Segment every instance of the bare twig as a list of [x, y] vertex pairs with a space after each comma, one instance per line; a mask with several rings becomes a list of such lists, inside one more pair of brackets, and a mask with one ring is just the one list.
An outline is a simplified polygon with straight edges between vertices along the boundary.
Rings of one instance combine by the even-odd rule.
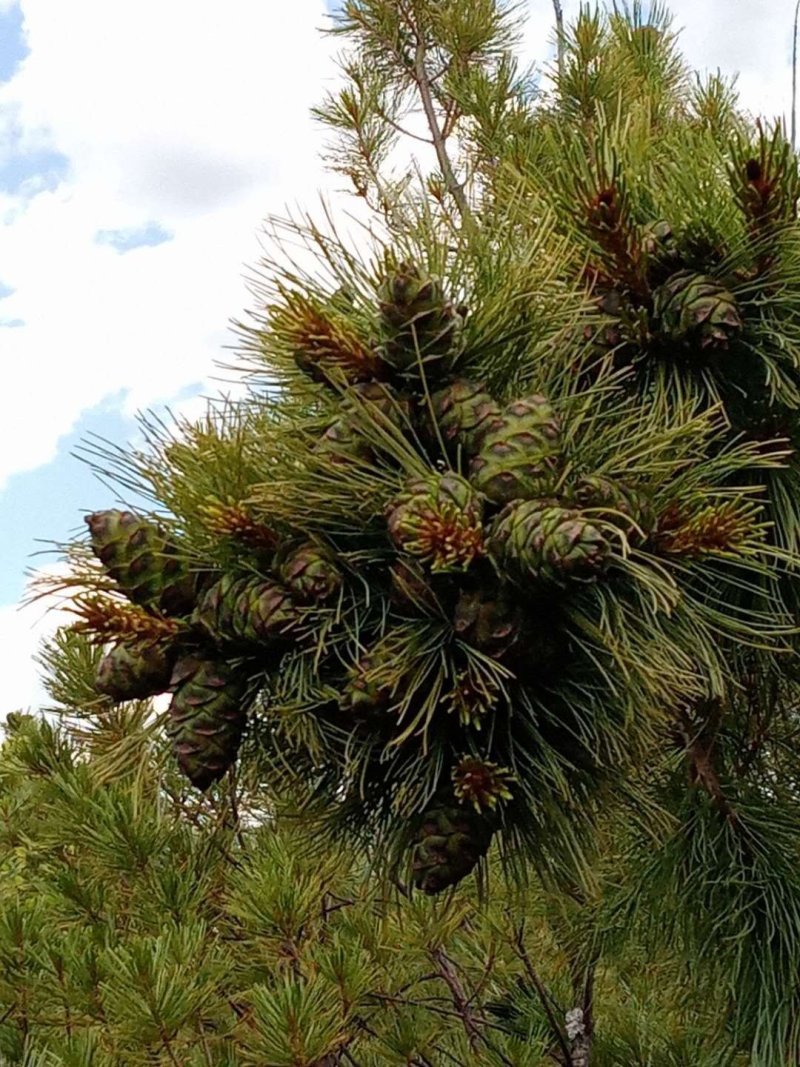
[[560, 0], [553, 0], [553, 4], [555, 13], [557, 36], [557, 59], [559, 78], [562, 78], [564, 73], [565, 48], [564, 35], [564, 18], [562, 5]]
[[466, 1034], [472, 1049], [476, 1049], [482, 1036], [470, 1004], [470, 999], [465, 992], [456, 972], [452, 962], [442, 948], [437, 948], [430, 953], [437, 967], [437, 972], [450, 990], [455, 1008], [462, 1019]]
[[524, 943], [524, 923], [517, 928], [515, 935], [515, 948], [528, 977], [534, 986], [538, 995], [549, 1024], [562, 1053], [565, 1067], [576, 1067], [564, 1032], [553, 1013], [545, 986], [532, 964]]
[[439, 164], [447, 189], [453, 197], [463, 220], [470, 217], [470, 210], [463, 187], [457, 179], [450, 160], [436, 113], [432, 95], [430, 82], [426, 68], [426, 51], [424, 42], [418, 41], [415, 54], [414, 77], [417, 85]]
[[792, 74], [792, 100], [791, 123], [791, 144], [794, 150], [796, 146], [796, 129], [797, 107], [797, 49], [798, 27], [798, 19], [800, 16], [800, 0], [798, 0], [795, 10], [793, 33]]

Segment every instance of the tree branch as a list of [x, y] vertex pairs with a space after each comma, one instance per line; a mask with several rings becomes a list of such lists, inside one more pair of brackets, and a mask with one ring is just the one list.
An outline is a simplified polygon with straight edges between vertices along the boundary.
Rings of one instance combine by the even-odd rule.
[[426, 48], [424, 42], [418, 34], [413, 71], [413, 77], [418, 89], [439, 165], [448, 191], [453, 197], [463, 221], [472, 217], [463, 187], [457, 179], [451, 163], [436, 112], [431, 89], [431, 83], [426, 66]]
[[442, 948], [437, 948], [431, 952], [431, 957], [437, 965], [437, 972], [448, 987], [451, 993], [454, 1005], [463, 1022], [464, 1028], [471, 1047], [475, 1052], [482, 1038], [482, 1035], [470, 1005], [470, 1000], [467, 996], [461, 984], [452, 962]]
[[567, 1039], [552, 1010], [546, 989], [531, 961], [524, 943], [524, 923], [521, 923], [515, 933], [514, 943], [519, 958], [523, 964], [527, 975], [536, 990], [549, 1024], [556, 1040], [562, 1052], [564, 1067], [576, 1067]]
[[563, 78], [564, 72], [565, 51], [564, 40], [564, 22], [563, 9], [560, 0], [553, 0], [555, 14], [557, 33], [557, 61], [559, 78]]
[[793, 151], [796, 147], [796, 130], [797, 108], [797, 48], [798, 26], [798, 19], [800, 15], [800, 0], [798, 0], [795, 10], [793, 33], [792, 72], [792, 99], [791, 122], [791, 144]]

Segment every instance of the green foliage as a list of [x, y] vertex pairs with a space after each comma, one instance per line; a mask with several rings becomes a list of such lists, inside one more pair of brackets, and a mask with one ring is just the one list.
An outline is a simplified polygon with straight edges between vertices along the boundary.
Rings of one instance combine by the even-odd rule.
[[[573, 991], [584, 953], [578, 904], [565, 910], [560, 892], [500, 889], [481, 904], [465, 893], [438, 902], [385, 891], [349, 853], [313, 851], [296, 824], [249, 816], [247, 789], [238, 787], [238, 807], [220, 793], [198, 802], [181, 796], [180, 781], [164, 762], [161, 747], [133, 716], [127, 725], [141, 758], [115, 780], [70, 729], [31, 718], [12, 719], [0, 751], [0, 1054], [7, 1063], [131, 1067], [139, 1064], [292, 1067], [349, 1064], [508, 1064], [527, 1067], [550, 1063]], [[722, 1053], [713, 996], [700, 1011], [671, 963], [652, 957], [643, 976], [635, 957], [606, 962], [596, 973], [599, 1067], [649, 1062], [654, 1048], [669, 1062], [714, 1066], [736, 1062]]]

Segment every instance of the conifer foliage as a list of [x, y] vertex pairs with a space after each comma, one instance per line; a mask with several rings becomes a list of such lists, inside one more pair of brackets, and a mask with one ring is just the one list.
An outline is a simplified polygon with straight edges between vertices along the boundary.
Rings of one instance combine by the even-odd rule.
[[[273, 224], [273, 252], [254, 280], [255, 309], [238, 331], [248, 398], [211, 409], [199, 424], [143, 424], [149, 446], [140, 452], [95, 448], [94, 462], [154, 501], [153, 517], [108, 509], [88, 517], [89, 545], [71, 547], [79, 632], [111, 647], [97, 677], [97, 692], [116, 701], [170, 691], [169, 731], [178, 765], [200, 790], [220, 780], [245, 748], [276, 797], [288, 794], [318, 828], [366, 850], [404, 884], [437, 895], [483, 867], [494, 841], [511, 870], [531, 867], [562, 885], [581, 886], [609, 862], [619, 875], [600, 942], [663, 894], [652, 932], [707, 969], [717, 952], [729, 991], [732, 1041], [769, 1066], [800, 1050], [799, 834], [794, 736], [800, 467], [796, 458], [800, 389], [798, 165], [781, 127], [749, 123], [722, 79], [694, 80], [661, 7], [584, 11], [563, 35], [552, 88], [535, 94], [514, 59], [515, 12], [497, 0], [347, 0], [334, 24], [346, 43], [344, 87], [317, 110], [336, 138], [331, 159], [373, 211], [367, 229], [351, 235], [307, 219]], [[390, 152], [417, 111], [424, 115], [437, 171], [398, 173]]]

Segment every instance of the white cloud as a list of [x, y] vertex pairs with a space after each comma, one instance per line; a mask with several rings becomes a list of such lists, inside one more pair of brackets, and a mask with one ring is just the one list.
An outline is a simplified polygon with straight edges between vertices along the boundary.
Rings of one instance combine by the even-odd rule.
[[[3, 650], [2, 683], [0, 687], [0, 723], [11, 710], [35, 710], [48, 701], [40, 677], [41, 671], [34, 659], [43, 641], [52, 635], [58, 627], [74, 621], [74, 616], [60, 609], [60, 599], [48, 597], [24, 607], [14, 605], [0, 606], [0, 646]], [[37, 570], [37, 576], [63, 574], [65, 569], [62, 564]]]
[[[12, 81], [0, 88], [0, 111], [22, 129], [22, 144], [63, 152], [69, 162], [69, 177], [56, 188], [28, 198], [0, 197], [0, 217], [10, 218], [3, 231], [2, 280], [16, 290], [2, 305], [3, 318], [24, 320], [25, 326], [1, 333], [5, 410], [0, 421], [0, 488], [9, 474], [34, 467], [53, 458], [59, 436], [67, 432], [81, 413], [111, 393], [129, 389], [128, 409], [171, 397], [186, 384], [206, 379], [229, 336], [226, 323], [249, 303], [241, 272], [258, 257], [257, 230], [262, 217], [296, 201], [309, 203], [327, 179], [317, 158], [319, 133], [309, 116], [309, 107], [319, 96], [333, 46], [317, 32], [324, 21], [323, 0], [299, 0], [281, 7], [244, 0], [186, 2], [77, 0], [65, 6], [46, 0], [22, 0], [30, 53]], [[94, 240], [98, 230], [140, 226], [152, 219], [174, 234], [173, 241], [120, 254]]]

